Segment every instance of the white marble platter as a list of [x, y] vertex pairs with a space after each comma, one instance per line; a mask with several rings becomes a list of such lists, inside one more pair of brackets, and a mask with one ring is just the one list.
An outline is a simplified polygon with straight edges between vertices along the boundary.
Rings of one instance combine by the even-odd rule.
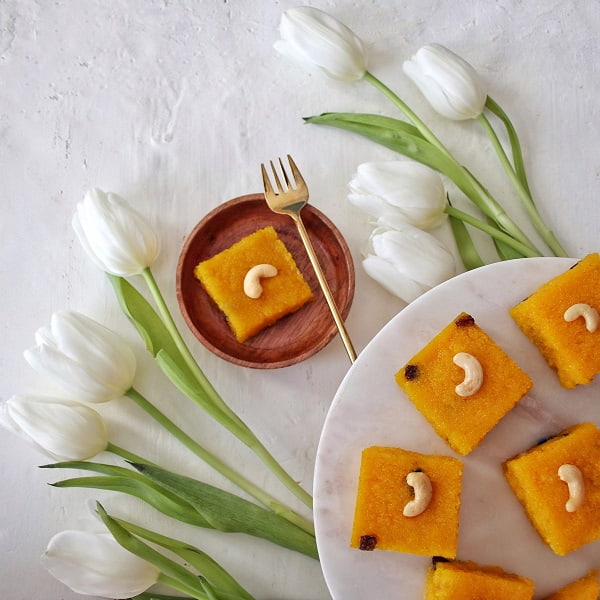
[[358, 600], [369, 596], [384, 600], [421, 600], [430, 558], [387, 551], [362, 552], [349, 547], [361, 451], [370, 445], [395, 446], [423, 453], [457, 456], [436, 433], [395, 383], [393, 374], [460, 312], [465, 311], [529, 374], [535, 384], [529, 394], [494, 428], [471, 454], [463, 458], [464, 470], [457, 558], [497, 565], [535, 580], [537, 598], [542, 598], [563, 585], [600, 566], [600, 540], [562, 557], [555, 555], [539, 538], [502, 475], [501, 462], [534, 444], [538, 440], [577, 422], [590, 421], [600, 425], [600, 380], [573, 390], [564, 389], [538, 352], [516, 326], [507, 311], [548, 279], [570, 268], [575, 259], [543, 258], [499, 262], [458, 276], [419, 298], [391, 320], [365, 349], [342, 382], [329, 411], [318, 448], [315, 475], [315, 520], [320, 557], [326, 580], [335, 600]]

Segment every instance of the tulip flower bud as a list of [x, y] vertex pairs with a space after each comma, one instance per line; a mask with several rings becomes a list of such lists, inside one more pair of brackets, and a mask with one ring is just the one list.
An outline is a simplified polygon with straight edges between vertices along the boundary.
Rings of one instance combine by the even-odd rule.
[[50, 328], [41, 328], [36, 334], [37, 345], [24, 353], [26, 359], [35, 370], [56, 380], [71, 399], [92, 403], [108, 401], [123, 396], [131, 388], [136, 369], [136, 360], [133, 351], [119, 335], [88, 317], [73, 311], [59, 311], [52, 315]]
[[443, 182], [438, 173], [426, 166], [414, 161], [386, 161], [384, 162], [372, 162], [361, 164], [349, 184], [350, 192], [348, 197], [350, 202], [371, 216], [377, 218], [395, 216], [416, 227], [423, 229], [431, 229], [441, 224], [446, 217], [445, 211], [446, 200]]
[[0, 423], [33, 444], [56, 460], [86, 460], [95, 456], [106, 449], [108, 440], [105, 424], [100, 414], [86, 405], [70, 402], [66, 400], [47, 397], [16, 395], [5, 402], [0, 413]]
[[41, 561], [52, 575], [75, 592], [80, 594], [119, 599], [131, 598], [140, 594], [157, 582], [160, 572], [156, 567], [126, 550], [110, 534], [68, 530], [55, 535], [50, 541]]
[[72, 225], [83, 247], [95, 264], [108, 273], [124, 277], [139, 274], [153, 263], [159, 253], [159, 240], [157, 234], [141, 215], [134, 210], [118, 195], [92, 188], [86, 195], [83, 201], [78, 204]]
[[396, 219], [393, 229], [382, 224], [374, 230], [369, 240], [369, 246], [362, 264], [367, 274], [391, 293], [409, 303], [425, 292], [455, 275], [455, 263], [452, 254], [432, 235]]
[[312, 7], [303, 6], [286, 10], [282, 16], [280, 27], [281, 40], [275, 43], [275, 49], [284, 55], [312, 70], [316, 69], [333, 78], [344, 81], [356, 81], [363, 77], [367, 69], [367, 54], [364, 44], [349, 28], [327, 13]]
[[477, 73], [472, 66], [460, 57], [441, 45], [433, 44], [422, 47], [410, 60], [404, 62], [403, 69], [406, 75], [414, 82], [430, 104], [441, 115], [453, 120], [462, 120], [475, 118], [482, 113], [486, 102], [487, 94]]

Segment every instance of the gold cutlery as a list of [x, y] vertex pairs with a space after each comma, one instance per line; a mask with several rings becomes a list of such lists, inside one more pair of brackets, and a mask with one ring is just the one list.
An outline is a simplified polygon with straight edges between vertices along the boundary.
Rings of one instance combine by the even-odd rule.
[[353, 346], [331, 292], [301, 217], [301, 210], [308, 202], [309, 192], [306, 184], [299, 170], [290, 155], [287, 156], [293, 176], [295, 188], [291, 183], [280, 157], [279, 163], [285, 183], [285, 190], [282, 184], [272, 161], [270, 163], [277, 191], [274, 190], [264, 164], [261, 164], [265, 199], [269, 207], [273, 212], [290, 216], [294, 221], [317, 277], [319, 283], [328, 305], [346, 350], [351, 362], [356, 361], [356, 353]]

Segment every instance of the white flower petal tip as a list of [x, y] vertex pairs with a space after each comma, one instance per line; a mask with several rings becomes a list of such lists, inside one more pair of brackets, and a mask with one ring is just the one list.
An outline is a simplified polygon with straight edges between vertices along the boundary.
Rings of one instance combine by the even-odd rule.
[[275, 43], [275, 49], [282, 54], [309, 69], [319, 71], [335, 79], [346, 81], [357, 81], [365, 76], [368, 61], [366, 49], [362, 41], [345, 25], [327, 13], [318, 9], [306, 6], [286, 10], [282, 15], [280, 26], [281, 40]]
[[415, 161], [388, 161], [364, 163], [359, 165], [349, 185], [350, 192], [348, 198], [351, 203], [370, 216], [377, 218], [396, 218], [421, 229], [431, 229], [440, 225], [446, 218], [445, 208], [447, 203], [443, 181], [438, 173], [430, 168]]
[[86, 460], [95, 456], [107, 448], [108, 442], [106, 427], [101, 415], [86, 405], [50, 397], [15, 395], [2, 405], [2, 421], [5, 426], [56, 460]]
[[112, 536], [106, 533], [101, 534], [74, 530], [66, 530], [55, 535], [50, 541], [42, 560], [43, 565], [53, 576], [75, 592], [80, 594], [119, 599], [130, 598], [142, 593], [157, 582], [160, 573], [157, 568], [126, 550], [116, 542]]
[[99, 268], [111, 274], [126, 277], [139, 274], [154, 263], [161, 247], [158, 235], [145, 219], [118, 195], [93, 188], [87, 192], [83, 201], [78, 204], [72, 222], [73, 228], [85, 251]]
[[399, 229], [390, 229], [384, 226], [376, 227], [371, 236], [363, 267], [368, 274], [388, 291], [409, 303], [425, 292], [455, 275], [456, 271], [454, 257], [437, 238], [426, 232], [405, 223], [399, 223]]
[[59, 384], [68, 397], [78, 401], [95, 403], [106, 402], [124, 395], [132, 386], [136, 370], [136, 359], [132, 349], [118, 334], [89, 318], [73, 311], [58, 311], [52, 315], [50, 328], [43, 329], [44, 335], [36, 336], [37, 346], [25, 351], [24, 356], [28, 363], [38, 372], [50, 378]]
[[421, 47], [410, 60], [404, 62], [403, 67], [404, 72], [415, 84], [431, 105], [440, 115], [453, 120], [463, 120], [477, 118], [483, 111], [487, 97], [487, 93], [475, 69], [466, 61], [448, 49], [438, 44], [432, 44]]

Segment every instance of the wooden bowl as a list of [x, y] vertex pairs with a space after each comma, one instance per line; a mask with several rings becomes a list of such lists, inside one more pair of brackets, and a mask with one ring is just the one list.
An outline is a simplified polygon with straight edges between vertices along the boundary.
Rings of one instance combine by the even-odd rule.
[[[268, 207], [262, 194], [250, 194], [226, 202], [212, 211], [199, 222], [187, 238], [178, 261], [176, 282], [178, 303], [186, 323], [200, 342], [213, 353], [237, 365], [254, 368], [268, 369], [284, 367], [303, 361], [325, 347], [338, 332], [294, 222], [290, 217], [273, 213]], [[213, 256], [253, 232], [271, 224], [292, 255], [315, 295], [315, 299], [294, 313], [283, 318], [243, 343], [237, 341], [224, 316], [192, 272], [198, 263]], [[354, 296], [355, 278], [352, 258], [344, 238], [330, 220], [313, 206], [307, 205], [302, 212], [302, 218], [342, 317], [347, 318]]]

